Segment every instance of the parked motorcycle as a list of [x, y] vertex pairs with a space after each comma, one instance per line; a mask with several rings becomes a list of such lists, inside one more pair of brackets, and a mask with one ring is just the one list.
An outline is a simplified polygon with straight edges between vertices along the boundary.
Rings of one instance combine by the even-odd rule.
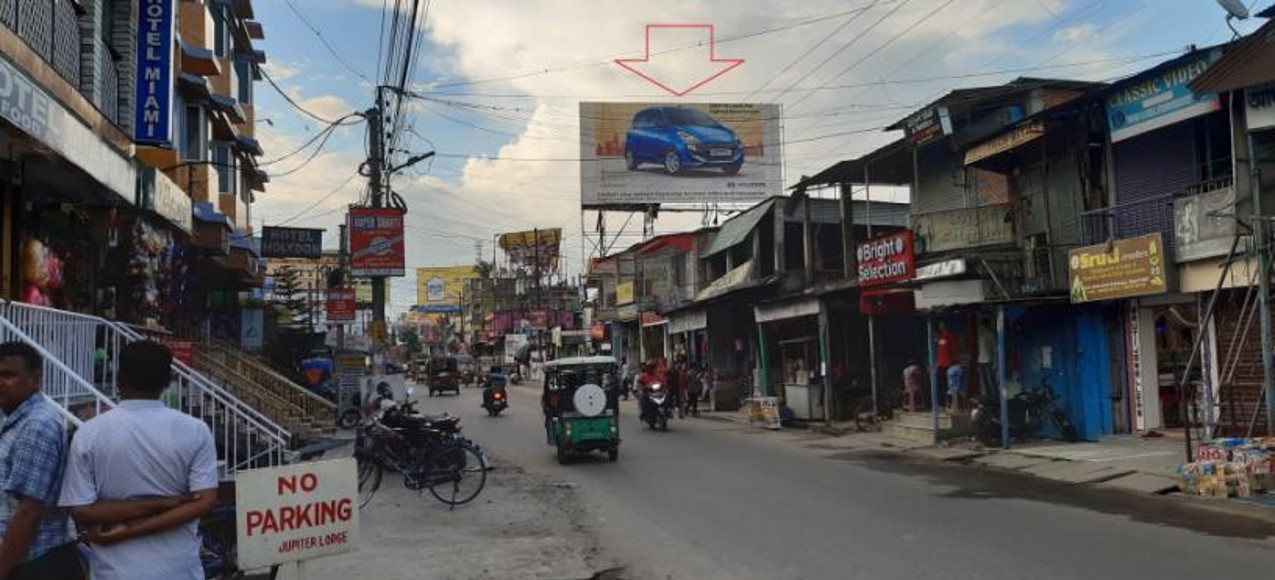
[[491, 386], [483, 390], [483, 402], [482, 407], [487, 411], [490, 416], [494, 417], [508, 407], [508, 399], [505, 387], [501, 386]]
[[[1068, 441], [1075, 441], [1078, 437], [1077, 429], [1064, 412], [1055, 405], [1057, 396], [1046, 379], [1039, 388], [1026, 390], [1007, 401], [1008, 407], [1009, 434], [1012, 439], [1022, 440], [1037, 433], [1048, 424], [1052, 424], [1059, 436]], [[975, 400], [971, 417], [976, 436], [981, 443], [988, 446], [999, 446], [1002, 441], [1002, 428], [999, 397], [994, 394]]]
[[642, 401], [642, 414], [640, 418], [649, 428], [664, 431], [668, 431], [668, 421], [672, 419], [674, 411], [672, 401], [666, 389], [659, 383], [653, 383], [647, 388]]

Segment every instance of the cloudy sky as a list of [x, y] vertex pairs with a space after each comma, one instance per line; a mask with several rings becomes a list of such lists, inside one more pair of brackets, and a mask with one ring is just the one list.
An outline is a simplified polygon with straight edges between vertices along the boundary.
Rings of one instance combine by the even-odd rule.
[[[677, 100], [612, 63], [612, 59], [641, 57], [646, 24], [713, 24], [716, 30], [717, 56], [746, 59], [744, 64], [682, 99], [703, 102], [771, 102], [783, 104], [784, 173], [787, 184], [843, 159], [856, 157], [897, 137], [879, 129], [950, 89], [995, 84], [1020, 76], [1110, 80], [1156, 65], [1191, 45], [1214, 45], [1232, 37], [1215, 0], [688, 0], [660, 3], [608, 0], [421, 0], [422, 39], [414, 76], [416, 90], [431, 96], [409, 108], [397, 158], [433, 150], [439, 155], [395, 177], [394, 188], [408, 201], [408, 267], [473, 263], [479, 248], [490, 259], [494, 233], [534, 228], [563, 227], [568, 271], [578, 272], [582, 254], [595, 251], [581, 233], [577, 104], [583, 100]], [[329, 120], [370, 106], [382, 66], [382, 21], [394, 0], [262, 0], [255, 3], [257, 19], [265, 25], [269, 73], [299, 106]], [[337, 129], [309, 163], [313, 147], [266, 167], [275, 177], [253, 210], [256, 224], [327, 227], [332, 247], [344, 207], [364, 195], [367, 183], [355, 173], [365, 154], [365, 127], [360, 124]], [[258, 125], [266, 162], [296, 149], [324, 128], [324, 124], [300, 113], [263, 82], [257, 87], [257, 115], [271, 120]], [[414, 277], [394, 280], [392, 311], [402, 311], [414, 301]], [[665, 214], [656, 225], [657, 233], [697, 226], [699, 216]], [[676, 63], [680, 67], [698, 53], [693, 38], [669, 40]], [[616, 241], [620, 248], [641, 239], [640, 215]], [[627, 214], [608, 214], [608, 232], [618, 232]], [[585, 228], [591, 232], [598, 218], [590, 212]]]

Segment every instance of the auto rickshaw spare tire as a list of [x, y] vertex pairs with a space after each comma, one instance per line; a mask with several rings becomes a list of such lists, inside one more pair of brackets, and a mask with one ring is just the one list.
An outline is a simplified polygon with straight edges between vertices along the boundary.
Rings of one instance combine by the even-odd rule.
[[582, 415], [588, 417], [594, 417], [600, 415], [605, 411], [607, 403], [607, 396], [605, 390], [597, 384], [586, 384], [577, 388], [573, 396], [573, 401], [576, 411]]

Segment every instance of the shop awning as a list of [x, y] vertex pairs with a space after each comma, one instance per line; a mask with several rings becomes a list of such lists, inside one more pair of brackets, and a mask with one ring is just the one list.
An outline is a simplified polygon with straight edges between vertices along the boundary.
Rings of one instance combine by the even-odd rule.
[[260, 22], [254, 21], [245, 21], [244, 26], [248, 33], [250, 38], [256, 40], [261, 40], [265, 38], [263, 26]]
[[177, 78], [178, 82], [178, 86], [182, 94], [187, 100], [198, 101], [209, 99], [212, 93], [208, 79], [200, 76], [186, 73], [179, 73]]
[[242, 135], [236, 138], [235, 144], [237, 148], [250, 154], [258, 156], [262, 155], [263, 151], [258, 141], [253, 138]]
[[748, 261], [715, 280], [697, 294], [696, 301], [704, 301], [727, 293], [735, 289], [744, 287], [748, 283], [753, 265], [752, 261]]
[[255, 258], [260, 258], [260, 239], [254, 237], [249, 234], [238, 232], [237, 231], [231, 234], [230, 245], [232, 249], [239, 249], [249, 252]]
[[775, 200], [768, 200], [757, 205], [743, 213], [730, 219], [722, 224], [720, 229], [713, 237], [707, 248], [701, 254], [700, 258], [707, 258], [727, 250], [745, 241], [759, 223], [770, 211]]
[[754, 316], [757, 323], [761, 323], [817, 315], [822, 311], [822, 301], [817, 297], [802, 297], [794, 299], [790, 299], [754, 305]]
[[213, 109], [220, 111], [226, 114], [233, 123], [244, 123], [246, 120], [246, 116], [242, 108], [235, 98], [215, 93], [210, 95], [209, 101]]
[[669, 325], [668, 330], [669, 334], [677, 334], [696, 331], [707, 328], [707, 310], [703, 308], [697, 308], [678, 312], [669, 315]]
[[[1268, 83], [1275, 82], [1275, 67], [1270, 66], [1275, 60], [1275, 20], [1271, 20], [1229, 48], [1219, 61], [1214, 63], [1190, 83], [1191, 89], [1198, 94], [1224, 92]], [[1275, 6], [1265, 12], [1258, 17], [1275, 18]]]
[[194, 205], [194, 219], [200, 222], [220, 225], [224, 227], [228, 230], [234, 230], [233, 226], [227, 216], [216, 211], [210, 202], [199, 202]]
[[189, 44], [179, 39], [181, 54], [181, 71], [188, 74], [204, 76], [216, 76], [222, 74], [220, 63], [212, 51]]
[[213, 111], [209, 116], [211, 123], [213, 140], [218, 141], [235, 141], [239, 135], [239, 131], [231, 121], [226, 114], [219, 111]]

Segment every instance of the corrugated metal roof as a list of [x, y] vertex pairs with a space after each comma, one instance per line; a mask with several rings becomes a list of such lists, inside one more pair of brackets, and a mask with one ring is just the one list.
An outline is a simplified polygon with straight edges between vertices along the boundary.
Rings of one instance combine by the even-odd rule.
[[749, 234], [753, 231], [764, 216], [770, 211], [774, 204], [773, 199], [761, 203], [741, 214], [732, 217], [723, 223], [719, 231], [715, 234], [705, 250], [701, 254], [701, 258], [706, 258], [731, 248], [746, 240]]
[[[1275, 81], [1275, 67], [1270, 66], [1271, 60], [1275, 58], [1275, 21], [1270, 21], [1226, 50], [1224, 56], [1192, 81], [1190, 85], [1193, 91], [1204, 93], [1233, 91], [1239, 88], [1263, 84]], [[1274, 7], [1268, 11], [1275, 11]]]

